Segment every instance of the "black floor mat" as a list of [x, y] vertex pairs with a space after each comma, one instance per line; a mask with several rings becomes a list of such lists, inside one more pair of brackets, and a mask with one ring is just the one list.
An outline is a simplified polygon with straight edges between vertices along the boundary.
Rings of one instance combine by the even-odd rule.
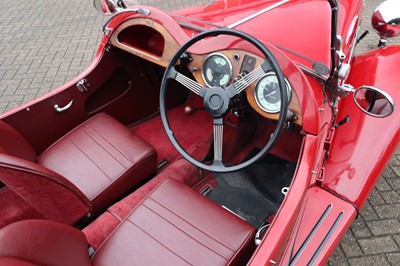
[[261, 162], [251, 166], [241, 171], [224, 174], [214, 174], [219, 184], [212, 191], [207, 194], [208, 198], [230, 210], [257, 228], [267, 217], [270, 213], [276, 213], [284, 198], [281, 189], [289, 186], [295, 170], [296, 164], [287, 162], [279, 158], [270, 156], [266, 158]]

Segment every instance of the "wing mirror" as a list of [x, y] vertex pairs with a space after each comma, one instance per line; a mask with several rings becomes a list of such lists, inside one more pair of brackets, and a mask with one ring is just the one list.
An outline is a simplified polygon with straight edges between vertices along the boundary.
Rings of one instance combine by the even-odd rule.
[[112, 15], [125, 9], [126, 8], [127, 8], [126, 4], [121, 0], [94, 0], [93, 4], [97, 11], [98, 11], [103, 14], [108, 15]]
[[382, 3], [376, 8], [372, 17], [372, 25], [375, 31], [380, 35], [381, 39], [378, 46], [386, 46], [386, 38], [394, 37], [400, 34], [400, 0], [387, 0]]
[[384, 91], [374, 87], [370, 86], [363, 86], [354, 90], [353, 98], [357, 106], [365, 113], [374, 117], [382, 118], [386, 117], [390, 115], [394, 112], [395, 106], [394, 102], [391, 96]]

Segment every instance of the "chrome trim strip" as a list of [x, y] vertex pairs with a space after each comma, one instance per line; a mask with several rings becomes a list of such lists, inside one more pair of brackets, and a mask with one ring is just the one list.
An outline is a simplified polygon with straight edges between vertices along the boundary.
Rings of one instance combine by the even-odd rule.
[[109, 24], [112, 19], [121, 14], [132, 12], [132, 13], [136, 13], [147, 16], [150, 15], [151, 11], [149, 9], [143, 8], [135, 8], [131, 9], [127, 9], [121, 10], [121, 11], [114, 14], [113, 15], [113, 16], [108, 19], [101, 28], [101, 29], [108, 38], [109, 31], [106, 26]]
[[290, 1], [291, 0], [283, 0], [281, 1], [276, 3], [263, 9], [236, 22], [232, 24], [227, 26], [227, 28], [231, 29], [236, 27], [246, 22], [271, 10]]
[[296, 64], [299, 68], [303, 70], [304, 73], [316, 79], [320, 82], [321, 82], [325, 83], [328, 79], [328, 78], [322, 75], [318, 74], [314, 71], [307, 67], [301, 64], [296, 62]]
[[314, 263], [321, 251], [328, 241], [331, 236], [333, 232], [336, 228], [341, 220], [344, 214], [344, 211], [343, 211], [339, 213], [339, 214], [332, 225], [329, 230], [325, 236], [323, 240], [320, 244], [318, 248], [310, 260], [307, 265], [314, 265]]
[[[296, 263], [299, 258], [302, 254], [313, 237], [317, 232], [326, 218], [330, 212], [332, 210], [333, 206], [332, 204], [329, 204], [326, 208], [325, 210], [314, 227], [305, 240], [293, 258], [291, 258], [289, 265], [290, 266], [296, 265]], [[299, 229], [300, 228], [296, 229], [299, 230]]]
[[176, 18], [176, 19], [185, 20], [197, 22], [202, 24], [211, 26], [216, 28], [220, 28], [223, 26], [216, 24], [212, 23], [199, 19], [188, 17], [172, 14], [170, 14], [170, 16]]
[[208, 30], [209, 29], [192, 24], [181, 21], [177, 21], [177, 23], [181, 26], [186, 28], [189, 29], [199, 32], [203, 32]]

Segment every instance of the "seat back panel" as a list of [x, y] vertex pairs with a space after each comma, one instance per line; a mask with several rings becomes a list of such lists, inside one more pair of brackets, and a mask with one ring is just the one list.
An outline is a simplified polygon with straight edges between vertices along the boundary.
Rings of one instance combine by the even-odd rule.
[[86, 215], [90, 211], [91, 207], [90, 202], [84, 194], [70, 182], [56, 173], [37, 164], [7, 155], [0, 154], [0, 179], [6, 186], [17, 194], [40, 213], [48, 219], [68, 224], [73, 224]]

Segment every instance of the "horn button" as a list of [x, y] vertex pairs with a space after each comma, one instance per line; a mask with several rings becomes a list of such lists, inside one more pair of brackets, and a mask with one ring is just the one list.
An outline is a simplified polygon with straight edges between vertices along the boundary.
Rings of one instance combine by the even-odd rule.
[[230, 98], [226, 90], [221, 87], [213, 87], [209, 89], [208, 88], [204, 96], [204, 106], [207, 111], [214, 117], [220, 117], [224, 115], [227, 111], [229, 107]]

